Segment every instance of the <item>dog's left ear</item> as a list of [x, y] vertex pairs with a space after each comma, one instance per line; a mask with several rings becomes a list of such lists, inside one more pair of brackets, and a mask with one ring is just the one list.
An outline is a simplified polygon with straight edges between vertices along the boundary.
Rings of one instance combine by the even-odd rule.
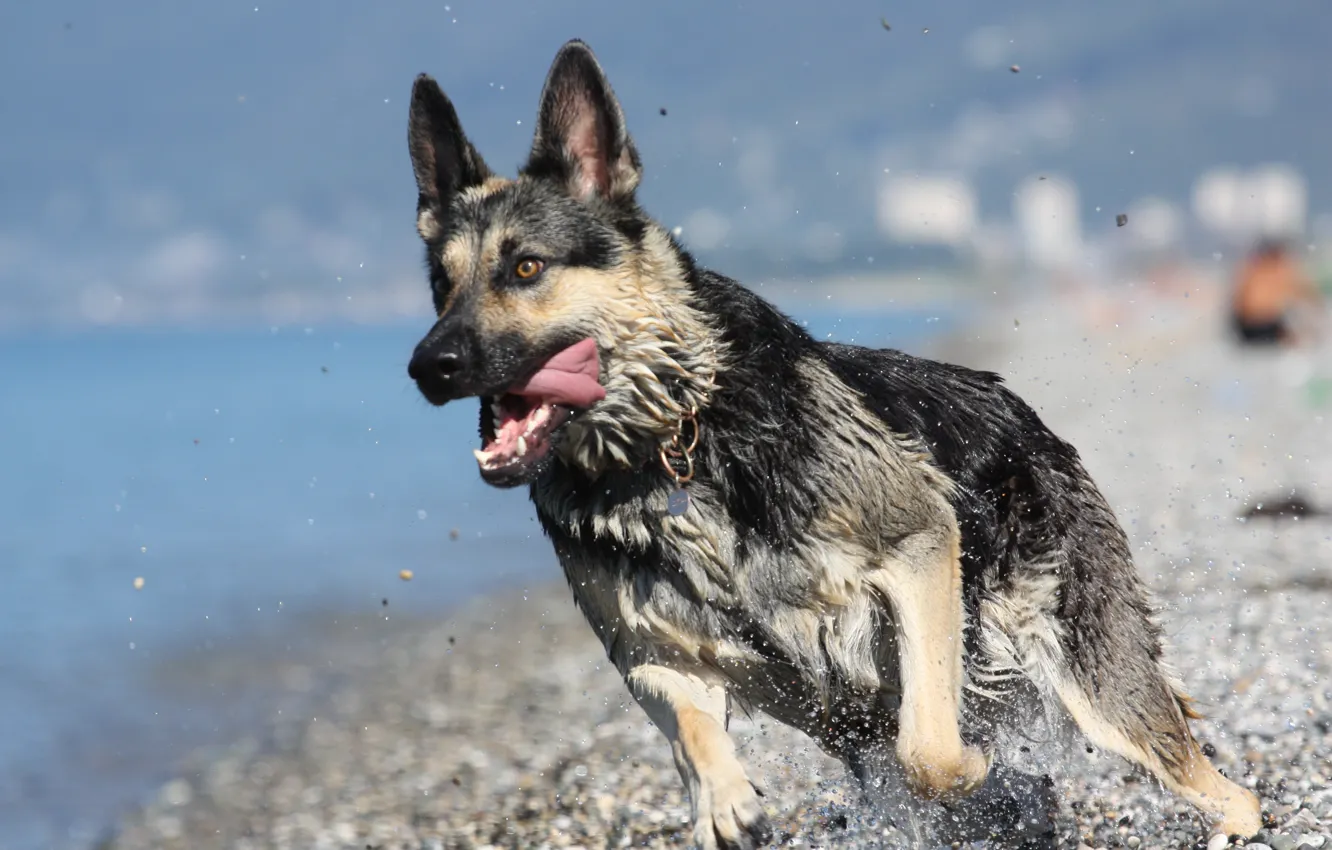
[[613, 202], [630, 197], [638, 185], [642, 168], [637, 151], [628, 133], [622, 109], [591, 49], [583, 41], [571, 40], [563, 46], [553, 61], [541, 97], [535, 138], [524, 173], [535, 176], [548, 176], [564, 182], [572, 196], [581, 200], [597, 196]]

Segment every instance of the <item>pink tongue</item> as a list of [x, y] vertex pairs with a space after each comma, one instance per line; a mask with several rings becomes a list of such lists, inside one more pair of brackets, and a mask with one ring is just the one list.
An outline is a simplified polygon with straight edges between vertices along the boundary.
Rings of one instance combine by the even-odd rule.
[[599, 356], [595, 340], [588, 338], [556, 354], [535, 374], [524, 384], [511, 388], [510, 392], [517, 395], [536, 398], [543, 403], [560, 403], [579, 408], [585, 408], [604, 398], [606, 394], [599, 382]]

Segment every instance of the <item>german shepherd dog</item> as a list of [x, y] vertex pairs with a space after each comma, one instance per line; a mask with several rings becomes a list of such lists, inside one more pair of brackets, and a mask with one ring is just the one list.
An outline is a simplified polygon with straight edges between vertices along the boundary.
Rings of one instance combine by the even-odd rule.
[[479, 396], [481, 448], [475, 452], [482, 480], [499, 488], [526, 486], [578, 604], [642, 709], [667, 738], [693, 805], [694, 840], [703, 847], [749, 847], [768, 840], [767, 818], [726, 729], [732, 705], [759, 710], [808, 734], [865, 783], [886, 763], [920, 799], [960, 800], [985, 782], [992, 763], [996, 689], [1022, 689], [1075, 723], [1092, 743], [1133, 761], [1204, 812], [1223, 833], [1251, 836], [1261, 827], [1258, 799], [1216, 771], [1190, 732], [1191, 702], [1162, 663], [1162, 634], [1121, 528], [1071, 446], [1059, 438], [995, 375], [888, 351], [817, 341], [766, 301], [721, 274], [704, 269], [634, 198], [643, 169], [619, 103], [590, 47], [575, 39], [560, 48], [544, 84], [530, 157], [513, 180], [494, 174], [466, 137], [450, 100], [427, 74], [415, 79], [408, 142], [418, 190], [417, 215], [438, 319], [411, 355], [409, 374], [431, 405]]

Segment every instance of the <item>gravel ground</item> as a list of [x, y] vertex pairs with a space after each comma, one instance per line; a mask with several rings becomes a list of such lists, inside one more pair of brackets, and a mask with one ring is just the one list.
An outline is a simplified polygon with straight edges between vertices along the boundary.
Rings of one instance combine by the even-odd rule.
[[[1133, 327], [1083, 328], [1059, 310], [1023, 308], [1020, 324], [1001, 317], [943, 351], [953, 360], [1002, 371], [1056, 431], [1075, 442], [1131, 533], [1140, 567], [1164, 604], [1173, 662], [1208, 718], [1195, 727], [1226, 773], [1259, 792], [1273, 827], [1249, 847], [1332, 849], [1332, 538], [1332, 517], [1240, 520], [1241, 514], [1295, 488], [1308, 500], [1332, 510], [1332, 494], [1316, 484], [1332, 480], [1332, 409], [1320, 408], [1307, 380], [1328, 362], [1268, 355], [1241, 357], [1201, 325], [1158, 308], [1142, 309]], [[142, 810], [127, 814], [105, 846], [117, 848], [413, 848], [682, 846], [688, 843], [688, 805], [664, 741], [632, 702], [561, 586], [552, 585], [473, 603], [440, 625], [364, 624], [363, 639], [337, 649], [338, 682], [317, 698], [293, 704], [253, 738], [196, 753]], [[858, 805], [841, 769], [801, 735], [760, 717], [738, 718], [731, 728], [785, 846], [900, 847], [906, 839]], [[1057, 764], [1060, 847], [1220, 847], [1195, 815], [1115, 757], [1070, 746]]]

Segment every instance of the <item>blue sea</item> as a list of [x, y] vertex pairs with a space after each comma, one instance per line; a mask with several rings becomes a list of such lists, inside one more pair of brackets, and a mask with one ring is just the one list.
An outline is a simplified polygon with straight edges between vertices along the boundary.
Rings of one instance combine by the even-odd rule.
[[[323, 326], [201, 331], [106, 330], [0, 337], [0, 751], [0, 849], [90, 847], [124, 809], [152, 793], [187, 749], [236, 735], [256, 720], [263, 694], [221, 683], [164, 689], [163, 673], [195, 655], [232, 644], [288, 646], [310, 617], [377, 612], [390, 598], [394, 614], [419, 617], [446, 610], [501, 584], [558, 581], [557, 567], [522, 491], [498, 491], [482, 485], [474, 469], [477, 408], [471, 401], [431, 409], [406, 376], [406, 359], [424, 327], [423, 323], [388, 327]], [[940, 310], [857, 312], [854, 316], [796, 310], [815, 336], [912, 349], [957, 321], [956, 314]]]

